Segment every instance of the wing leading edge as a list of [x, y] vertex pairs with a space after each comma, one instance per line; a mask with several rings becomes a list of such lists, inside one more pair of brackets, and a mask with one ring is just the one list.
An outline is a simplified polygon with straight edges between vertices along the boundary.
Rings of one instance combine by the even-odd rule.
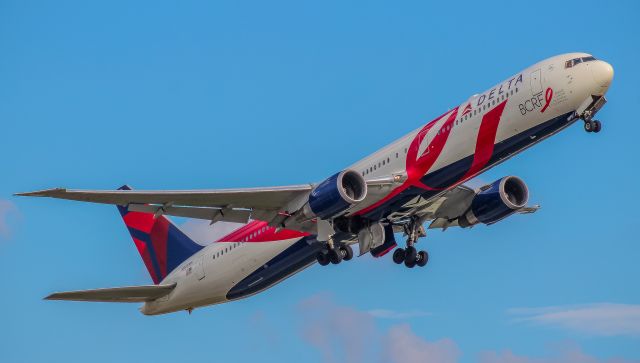
[[28, 196], [47, 197], [97, 203], [121, 205], [134, 204], [157, 204], [162, 205], [167, 204], [200, 207], [223, 207], [231, 205], [238, 208], [276, 209], [285, 205], [294, 197], [302, 193], [309, 192], [312, 188], [311, 184], [289, 186], [261, 188], [228, 189], [212, 190], [161, 190], [157, 191], [143, 190], [79, 190], [58, 188], [15, 194], [19, 196]]

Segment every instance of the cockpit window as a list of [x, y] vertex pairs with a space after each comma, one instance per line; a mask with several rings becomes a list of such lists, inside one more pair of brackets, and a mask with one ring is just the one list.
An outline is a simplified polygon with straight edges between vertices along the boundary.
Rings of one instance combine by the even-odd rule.
[[588, 56], [588, 57], [575, 58], [567, 61], [565, 63], [565, 68], [570, 68], [574, 66], [583, 62], [587, 62], [596, 60], [596, 58], [592, 56]]

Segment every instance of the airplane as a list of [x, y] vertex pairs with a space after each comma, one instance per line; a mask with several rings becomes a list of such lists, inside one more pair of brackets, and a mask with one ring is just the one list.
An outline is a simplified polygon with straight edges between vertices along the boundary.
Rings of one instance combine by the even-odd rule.
[[[15, 194], [21, 196], [47, 197], [116, 205], [153, 281], [150, 285], [52, 293], [44, 299], [113, 302], [140, 302], [142, 314], [154, 315], [186, 310], [242, 299], [263, 291], [318, 262], [322, 266], [351, 260], [354, 256], [353, 245], [357, 244], [359, 256], [367, 254], [380, 258], [393, 250], [392, 261], [410, 268], [426, 266], [429, 258], [427, 251], [415, 249], [419, 239], [426, 236], [425, 224], [429, 221], [428, 229], [468, 228], [479, 224], [492, 225], [512, 215], [537, 212], [539, 205], [528, 206], [529, 192], [525, 181], [515, 176], [506, 176], [479, 188], [470, 188], [465, 182], [581, 120], [586, 132], [599, 133], [603, 125], [593, 118], [606, 102], [605, 94], [610, 86], [614, 73], [611, 65], [586, 53], [568, 53], [549, 58], [527, 68], [479, 94], [473, 95], [459, 105], [369, 156], [317, 183], [277, 187], [207, 190], [133, 190], [125, 185], [117, 190], [78, 190], [59, 188]], [[237, 223], [235, 230], [205, 245], [197, 243], [170, 220], [167, 216], [194, 218], [217, 223]], [[398, 247], [394, 233], [405, 233], [405, 247]]]

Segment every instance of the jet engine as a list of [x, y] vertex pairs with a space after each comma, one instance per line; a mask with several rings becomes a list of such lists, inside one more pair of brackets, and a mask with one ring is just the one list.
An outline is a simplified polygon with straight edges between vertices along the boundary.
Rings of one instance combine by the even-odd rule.
[[468, 227], [479, 223], [483, 223], [489, 225], [497, 222], [513, 214], [526, 205], [529, 195], [527, 186], [520, 178], [513, 176], [508, 176], [502, 178], [483, 188], [475, 196], [468, 211], [458, 218], [458, 224], [462, 227]]
[[309, 196], [308, 201], [303, 208], [303, 215], [310, 217], [317, 217], [323, 219], [329, 219], [338, 215], [354, 204], [363, 201], [367, 193], [367, 186], [365, 181], [361, 174], [353, 170], [348, 169], [335, 174], [317, 185], [312, 191]]

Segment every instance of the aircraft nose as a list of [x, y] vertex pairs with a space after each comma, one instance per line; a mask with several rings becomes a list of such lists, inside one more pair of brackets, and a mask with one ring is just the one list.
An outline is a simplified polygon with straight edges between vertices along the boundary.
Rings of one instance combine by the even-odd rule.
[[613, 78], [614, 72], [613, 67], [609, 63], [602, 61], [598, 60], [590, 65], [591, 72], [594, 79], [598, 86], [602, 88], [603, 92], [607, 90]]

